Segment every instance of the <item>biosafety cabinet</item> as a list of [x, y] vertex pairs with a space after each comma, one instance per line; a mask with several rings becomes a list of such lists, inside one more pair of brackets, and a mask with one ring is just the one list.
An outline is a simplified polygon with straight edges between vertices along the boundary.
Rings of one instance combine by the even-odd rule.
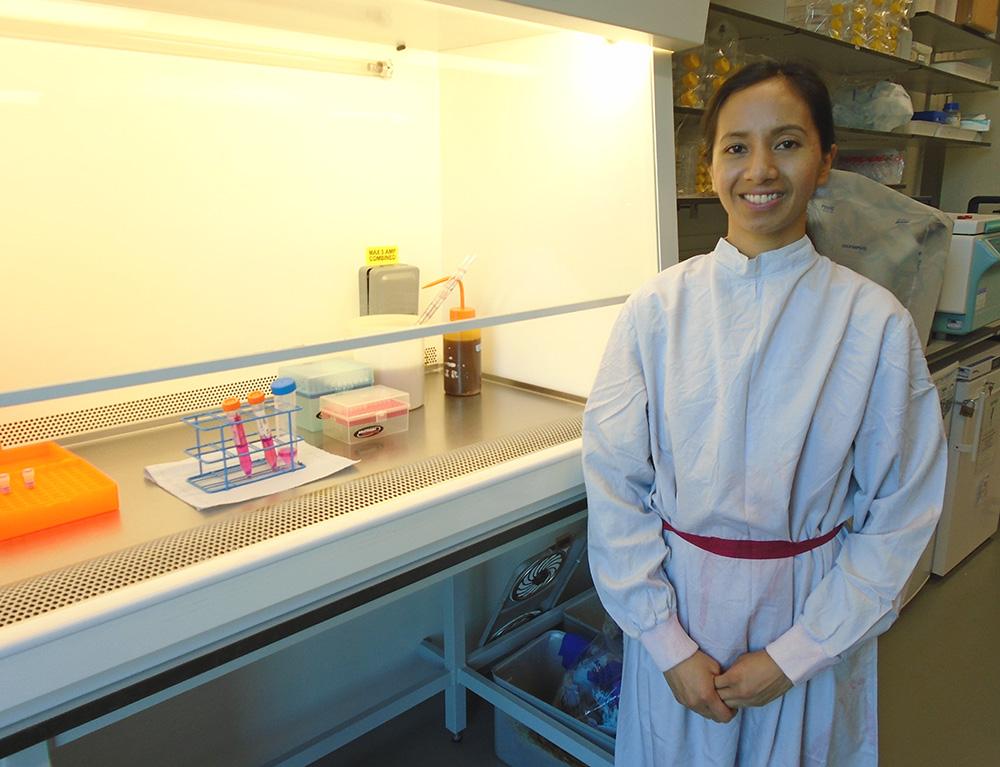
[[[708, 2], [560, 0], [235, 0], [216, 4], [190, 0], [0, 0], [0, 136], [2, 147], [4, 362], [0, 376], [0, 442], [6, 449], [56, 439], [118, 482], [119, 512], [0, 541], [0, 756], [16, 764], [80, 764], [108, 758], [94, 739], [144, 744], [133, 756], [143, 763], [306, 763], [442, 690], [448, 730], [464, 729], [466, 690], [473, 690], [541, 731], [549, 726], [497, 692], [466, 663], [466, 639], [478, 634], [510, 563], [585, 523], [579, 445], [581, 407], [620, 302], [636, 285], [677, 260], [670, 50], [697, 45], [704, 35]], [[144, 466], [182, 458], [188, 436], [179, 417], [270, 384], [279, 365], [417, 338], [425, 339], [427, 401], [409, 414], [409, 437], [348, 453], [359, 464], [319, 483], [204, 512], [184, 504], [143, 478]], [[369, 252], [393, 250], [428, 283], [470, 263], [463, 285], [475, 319], [445, 323], [458, 291], [423, 325], [389, 331], [358, 328], [358, 274]], [[483, 394], [475, 398], [446, 397], [440, 392], [441, 333], [482, 329]], [[606, 758], [570, 737], [569, 750], [591, 765]], [[311, 446], [330, 447], [318, 431]]]

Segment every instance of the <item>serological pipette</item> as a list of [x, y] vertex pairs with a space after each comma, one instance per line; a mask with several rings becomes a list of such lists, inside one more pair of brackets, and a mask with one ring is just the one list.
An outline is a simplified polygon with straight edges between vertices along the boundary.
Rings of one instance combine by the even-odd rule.
[[463, 278], [476, 257], [475, 255], [470, 255], [465, 258], [456, 271], [444, 284], [438, 293], [417, 320], [418, 325], [424, 324], [430, 320], [446, 299], [459, 280]]

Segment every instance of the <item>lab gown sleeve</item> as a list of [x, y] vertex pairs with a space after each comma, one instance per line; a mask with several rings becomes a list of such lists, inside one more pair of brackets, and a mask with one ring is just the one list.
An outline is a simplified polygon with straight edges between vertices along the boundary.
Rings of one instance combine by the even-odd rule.
[[670, 552], [663, 538], [662, 520], [653, 507], [656, 471], [672, 471], [672, 466], [663, 466], [664, 455], [658, 455], [661, 465], [654, 469], [648, 420], [648, 400], [644, 364], [632, 314], [632, 304], [627, 303], [614, 327], [585, 410], [583, 432], [583, 467], [588, 499], [589, 559], [595, 586], [609, 614], [628, 636], [639, 639], [662, 672], [693, 655], [699, 649], [678, 621], [675, 592], [664, 571], [664, 563]]
[[917, 333], [908, 317], [887, 324], [869, 396], [854, 443], [853, 496], [853, 530], [846, 535], [834, 565], [809, 596], [792, 627], [765, 648], [793, 683], [807, 681], [860, 643], [885, 631], [897, 617], [897, 599], [935, 529], [942, 507], [946, 475], [947, 455], [937, 390], [931, 381]]

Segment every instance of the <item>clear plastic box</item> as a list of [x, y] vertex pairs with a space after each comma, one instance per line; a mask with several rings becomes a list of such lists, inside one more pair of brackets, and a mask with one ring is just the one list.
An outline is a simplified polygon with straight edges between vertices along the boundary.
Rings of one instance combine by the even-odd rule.
[[406, 392], [382, 385], [377, 385], [361, 389], [320, 397], [321, 421], [325, 435], [349, 444], [379, 438], [408, 430], [408, 422], [410, 395]]
[[296, 404], [302, 408], [296, 415], [296, 424], [299, 429], [314, 432], [322, 431], [324, 426], [320, 415], [321, 405], [320, 400], [322, 396], [371, 386], [375, 383], [373, 366], [341, 358], [331, 358], [312, 362], [279, 367], [278, 377], [290, 377], [296, 382]]

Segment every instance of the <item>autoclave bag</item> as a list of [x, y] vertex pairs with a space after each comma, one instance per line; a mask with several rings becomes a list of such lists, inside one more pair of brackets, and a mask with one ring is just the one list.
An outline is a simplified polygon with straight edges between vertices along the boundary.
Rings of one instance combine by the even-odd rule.
[[818, 252], [889, 289], [911, 313], [922, 341], [926, 347], [943, 279], [945, 264], [950, 246], [952, 223], [947, 215], [861, 175], [844, 171], [832, 170], [827, 185], [818, 189], [808, 206], [807, 231]]

